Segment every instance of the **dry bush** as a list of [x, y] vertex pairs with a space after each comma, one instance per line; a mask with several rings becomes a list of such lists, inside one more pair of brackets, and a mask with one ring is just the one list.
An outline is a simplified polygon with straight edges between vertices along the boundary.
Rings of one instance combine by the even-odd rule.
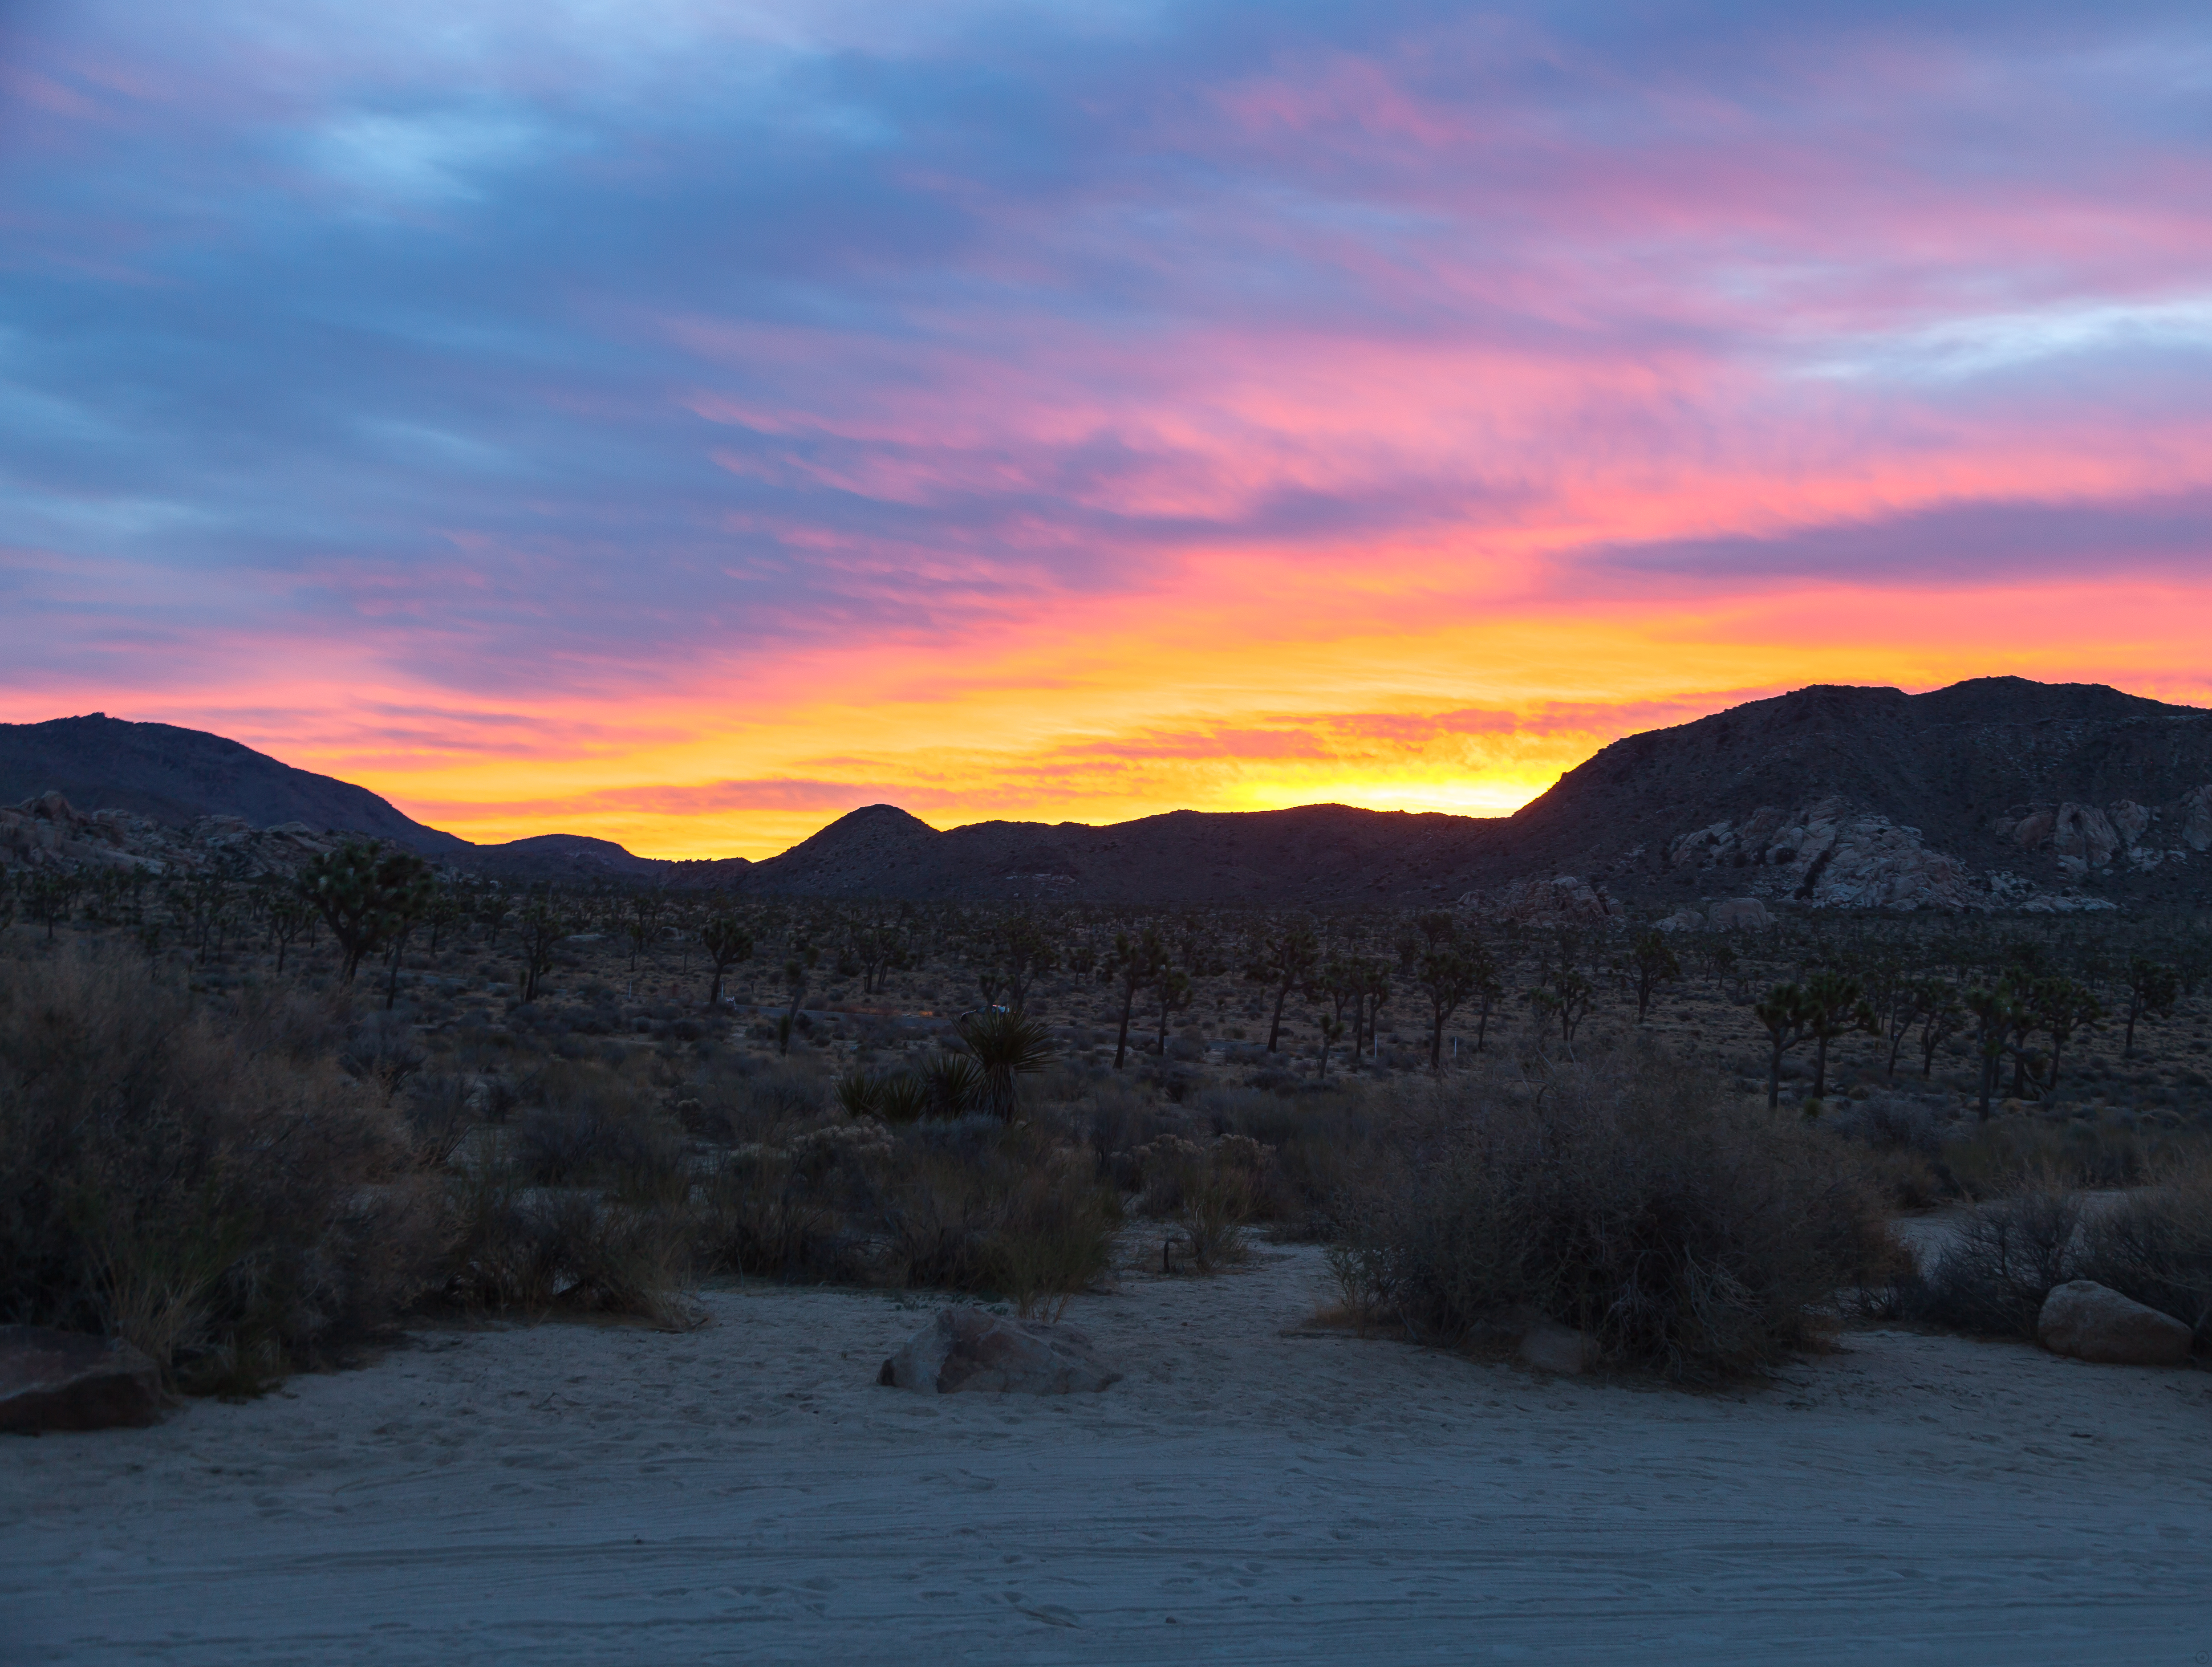
[[1358, 1307], [1389, 1309], [1419, 1338], [1457, 1342], [1508, 1316], [1534, 1312], [1589, 1335], [1605, 1359], [1695, 1380], [1768, 1367], [1821, 1331], [1842, 1288], [1866, 1282], [1895, 1256], [1874, 1191], [1850, 1151], [1801, 1122], [1729, 1095], [1715, 1079], [1650, 1054], [1559, 1067], [1528, 1082], [1500, 1073], [1448, 1083], [1409, 1103], [1398, 1131], [1395, 1163], [1353, 1198], [1342, 1269]]
[[2205, 1155], [2206, 1145], [2203, 1134], [2142, 1127], [2126, 1114], [2110, 1113], [2094, 1119], [2047, 1120], [2039, 1116], [2009, 1116], [1973, 1124], [1968, 1133], [1944, 1143], [1941, 1159], [1964, 1193], [1972, 1198], [2002, 1197], [2045, 1183], [2075, 1188], [2106, 1188], [2137, 1185]]
[[533, 1316], [573, 1311], [629, 1315], [666, 1326], [686, 1326], [696, 1319], [686, 1295], [692, 1253], [690, 1220], [681, 1212], [629, 1207], [591, 1189], [530, 1187], [514, 1165], [494, 1158], [464, 1171], [453, 1182], [458, 1236], [446, 1262], [442, 1293], [447, 1300], [470, 1311], [514, 1309]]
[[1084, 1171], [1088, 1167], [1072, 1152], [1024, 1172], [1000, 1200], [980, 1245], [981, 1268], [990, 1283], [1016, 1303], [1020, 1316], [1057, 1320], [1072, 1296], [1085, 1289], [1110, 1272], [1119, 1211], [1115, 1195]]
[[816, 1183], [800, 1172], [787, 1153], [754, 1147], [727, 1157], [699, 1186], [694, 1220], [694, 1254], [702, 1271], [767, 1276], [793, 1281], [829, 1281], [854, 1276], [854, 1260], [833, 1210]]
[[2123, 1198], [2087, 1198], [2068, 1189], [2065, 1177], [2045, 1176], [2012, 1196], [1978, 1205], [1923, 1275], [1902, 1281], [1891, 1305], [1905, 1317], [1973, 1333], [2034, 1335], [2044, 1300], [2056, 1286], [2077, 1279], [2090, 1280], [2181, 1320], [2192, 1328], [2200, 1345], [2212, 1339], [2212, 1164], [2200, 1162], [2166, 1174]]
[[2212, 1342], [2212, 1160], [2202, 1159], [2164, 1176], [2124, 1200], [2089, 1213], [2083, 1225], [2075, 1276], [2092, 1280], [2183, 1321], [2192, 1328], [2199, 1348]]
[[870, 1172], [862, 1217], [869, 1233], [884, 1245], [883, 1275], [891, 1284], [1004, 1293], [1027, 1311], [1042, 1303], [1057, 1311], [1056, 1301], [1085, 1287], [1109, 1269], [1118, 1198], [1071, 1149], [1055, 1146], [1044, 1130], [979, 1116], [914, 1125], [900, 1132], [895, 1153]]
[[1229, 1134], [1203, 1143], [1166, 1135], [1129, 1154], [1141, 1179], [1140, 1212], [1156, 1218], [1173, 1218], [1183, 1230], [1191, 1260], [1206, 1273], [1249, 1257], [1243, 1233], [1275, 1176], [1273, 1150], [1246, 1135]]
[[737, 1146], [773, 1141], [788, 1127], [819, 1121], [830, 1099], [829, 1086], [812, 1060], [765, 1061], [739, 1053], [723, 1052], [705, 1062], [683, 1092], [701, 1103], [704, 1133]]
[[526, 1183], [545, 1186], [593, 1184], [611, 1188], [630, 1201], [680, 1203], [688, 1190], [679, 1130], [661, 1107], [659, 1096], [648, 1084], [599, 1063], [556, 1062], [539, 1072], [533, 1086], [541, 1104], [520, 1118], [511, 1153]]
[[1972, 1333], [2033, 1335], [2042, 1302], [2052, 1288], [2075, 1277], [2081, 1206], [2061, 1182], [2047, 1177], [2010, 1197], [1978, 1206], [1963, 1219], [1952, 1242], [1945, 1245], [1924, 1275], [1904, 1278], [1896, 1307], [1905, 1317]]
[[190, 1387], [246, 1388], [324, 1347], [388, 1321], [428, 1281], [444, 1232], [434, 1187], [416, 1170], [405, 1128], [384, 1102], [313, 1056], [327, 1020], [283, 1001], [264, 1001], [241, 1018], [216, 1015], [135, 958], [70, 957], [0, 962], [0, 1310], [8, 1318], [127, 1336]]

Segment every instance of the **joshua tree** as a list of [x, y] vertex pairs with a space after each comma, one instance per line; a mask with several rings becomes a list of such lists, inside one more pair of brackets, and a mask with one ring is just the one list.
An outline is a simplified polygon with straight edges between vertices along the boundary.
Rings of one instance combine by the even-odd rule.
[[1963, 1029], [1967, 1017], [1956, 989], [1938, 977], [1921, 981], [1923, 1001], [1918, 1044], [1923, 1056], [1923, 1079], [1931, 1078], [1933, 1059], [1942, 1045]]
[[1305, 986], [1313, 976], [1319, 954], [1317, 940], [1310, 922], [1294, 919], [1277, 925], [1249, 946], [1245, 973], [1247, 979], [1273, 988], [1274, 996], [1267, 1051], [1277, 1051], [1285, 1005], [1291, 993]]
[[341, 946], [343, 980], [351, 983], [362, 960], [409, 927], [427, 904], [434, 882], [428, 865], [420, 858], [398, 850], [380, 855], [375, 847], [349, 841], [313, 859], [301, 873], [297, 883], [301, 896], [316, 909]]
[[1494, 989], [1498, 983], [1493, 964], [1480, 946], [1451, 942], [1447, 939], [1420, 953], [1415, 966], [1416, 984], [1428, 998], [1431, 1009], [1431, 1071], [1441, 1070], [1442, 1044], [1446, 1026], [1460, 1007], [1478, 996], [1486, 986]]
[[1119, 989], [1122, 1002], [1114, 1069], [1122, 1069], [1127, 1052], [1128, 1035], [1135, 1000], [1139, 993], [1153, 987], [1170, 965], [1167, 949], [1157, 929], [1147, 926], [1135, 934], [1116, 934], [1112, 951], [1101, 969], [1103, 977]]
[[1637, 998], [1637, 1023], [1644, 1023], [1653, 996], [1659, 984], [1674, 982], [1681, 976], [1681, 964], [1663, 934], [1655, 928], [1644, 931], [1634, 940], [1632, 948], [1634, 987]]
[[1194, 981], [1188, 972], [1178, 967], [1164, 966], [1154, 981], [1152, 988], [1158, 1009], [1158, 1031], [1155, 1053], [1164, 1058], [1168, 1029], [1171, 1013], [1188, 1009], [1194, 998]]
[[1318, 1024], [1321, 1043], [1319, 1059], [1319, 1079], [1326, 1082], [1331, 1048], [1344, 1033], [1345, 1026], [1342, 1019], [1333, 1015], [1323, 1015]]
[[700, 930], [701, 943], [712, 970], [708, 1007], [719, 1005], [724, 977], [733, 964], [750, 959], [755, 948], [751, 937], [733, 917], [723, 913], [708, 921]]
[[1996, 984], [1966, 990], [1962, 1003], [1975, 1022], [1976, 1046], [1980, 1058], [1978, 1110], [1980, 1120], [1987, 1121], [1991, 1112], [1991, 1103], [1999, 1071], [2013, 1031], [2023, 1021], [2024, 1014], [2010, 979], [2001, 979]]
[[1561, 931], [1559, 959], [1545, 968], [1543, 983], [1528, 992], [1529, 1002], [1540, 1015], [1559, 1021], [1564, 1047], [1571, 1058], [1575, 1032], [1595, 1001], [1595, 984], [1572, 963], [1575, 940], [1568, 932]]
[[544, 976], [553, 968], [555, 946], [573, 930], [573, 924], [557, 908], [556, 899], [550, 889], [534, 892], [522, 909], [517, 922], [524, 964], [520, 981], [521, 1000], [526, 1002], [536, 1001]]
[[18, 879], [21, 903], [32, 918], [44, 922], [47, 942], [53, 942], [57, 923], [69, 919], [83, 884], [79, 875], [41, 869]]
[[1058, 963], [1059, 946], [1054, 935], [1025, 912], [1000, 925], [991, 935], [990, 952], [997, 970], [1004, 976], [1007, 1006], [1017, 1013], [1024, 1010], [1030, 989], [1038, 976], [1054, 970]]
[[1874, 1011], [1863, 999], [1863, 988], [1858, 979], [1833, 970], [1817, 972], [1802, 986], [1807, 1031], [1816, 1043], [1815, 1074], [1812, 1097], [1816, 1101], [1824, 1098], [1826, 1068], [1831, 1041], [1853, 1031], [1878, 1032], [1878, 1023]]
[[1778, 1108], [1780, 1072], [1784, 1054], [1808, 1037], [1813, 1013], [1804, 990], [1793, 983], [1773, 987], [1767, 998], [1756, 1004], [1753, 1013], [1770, 1037], [1769, 1110]]
[[2134, 1035], [2137, 1023], [2143, 1019], [2169, 1019], [2179, 998], [2180, 976], [2174, 969], [2138, 956], [2130, 958], [2127, 976], [2128, 1006], [2124, 1025], [2124, 1056], [2132, 1056]]
[[787, 1010], [778, 1019], [777, 1031], [780, 1054], [787, 1055], [791, 1036], [797, 1025], [809, 987], [807, 966], [803, 958], [787, 960], [783, 970], [787, 995]]
[[653, 940], [666, 908], [665, 896], [656, 891], [642, 889], [633, 893], [628, 901], [623, 925], [629, 944], [629, 970], [635, 974], [639, 958]]

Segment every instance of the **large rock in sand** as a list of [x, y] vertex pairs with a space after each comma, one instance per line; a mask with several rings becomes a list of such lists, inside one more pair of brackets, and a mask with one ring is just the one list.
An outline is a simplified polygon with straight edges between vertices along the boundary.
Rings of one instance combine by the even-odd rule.
[[2094, 1362], [2148, 1365], [2176, 1365], [2186, 1362], [2193, 1342], [2191, 1328], [2182, 1322], [2093, 1281], [2079, 1280], [2056, 1287], [2048, 1295], [2039, 1316], [2038, 1337], [2051, 1352]]
[[1052, 1394], [1103, 1390], [1123, 1375], [1104, 1366], [1087, 1336], [1073, 1328], [998, 1316], [972, 1306], [945, 1309], [884, 1365], [878, 1381], [884, 1385], [940, 1394], [965, 1390]]
[[0, 1326], [0, 1431], [28, 1433], [150, 1425], [157, 1421], [161, 1408], [160, 1374], [153, 1360], [131, 1345], [95, 1336], [27, 1325]]

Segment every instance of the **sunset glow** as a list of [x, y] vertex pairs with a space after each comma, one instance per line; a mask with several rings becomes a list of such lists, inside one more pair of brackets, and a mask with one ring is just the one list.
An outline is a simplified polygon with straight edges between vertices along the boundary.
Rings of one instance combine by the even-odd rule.
[[94, 711], [208, 729], [382, 793], [415, 818], [482, 842], [567, 830], [663, 856], [769, 855], [855, 806], [890, 800], [939, 825], [1315, 803], [1501, 814], [1613, 739], [1814, 682], [1936, 685], [2002, 672], [2212, 704], [2212, 168], [2202, 15], [2181, 7], [1571, 8], [1567, 6], [698, 3], [85, 4], [0, 12], [0, 720]]

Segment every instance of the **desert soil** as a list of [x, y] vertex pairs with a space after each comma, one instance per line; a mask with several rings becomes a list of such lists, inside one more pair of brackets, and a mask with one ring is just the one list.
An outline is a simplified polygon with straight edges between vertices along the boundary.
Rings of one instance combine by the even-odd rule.
[[1101, 1396], [930, 1397], [875, 1386], [877, 1366], [929, 1312], [879, 1293], [759, 1286], [703, 1294], [711, 1323], [688, 1334], [575, 1324], [422, 1330], [363, 1370], [306, 1377], [256, 1403], [193, 1403], [155, 1429], [0, 1443], [0, 1661], [193, 1664], [1064, 1662], [1482, 1661], [2076, 1663], [2205, 1663], [2212, 1636], [2212, 1374], [2081, 1366], [2021, 1344], [1859, 1329], [1766, 1387], [1713, 1394], [1573, 1378], [1309, 1327], [1328, 1283], [1317, 1252], [1265, 1247], [1249, 1269], [1213, 1279], [1135, 1275], [1070, 1311], [1128, 1374]]

